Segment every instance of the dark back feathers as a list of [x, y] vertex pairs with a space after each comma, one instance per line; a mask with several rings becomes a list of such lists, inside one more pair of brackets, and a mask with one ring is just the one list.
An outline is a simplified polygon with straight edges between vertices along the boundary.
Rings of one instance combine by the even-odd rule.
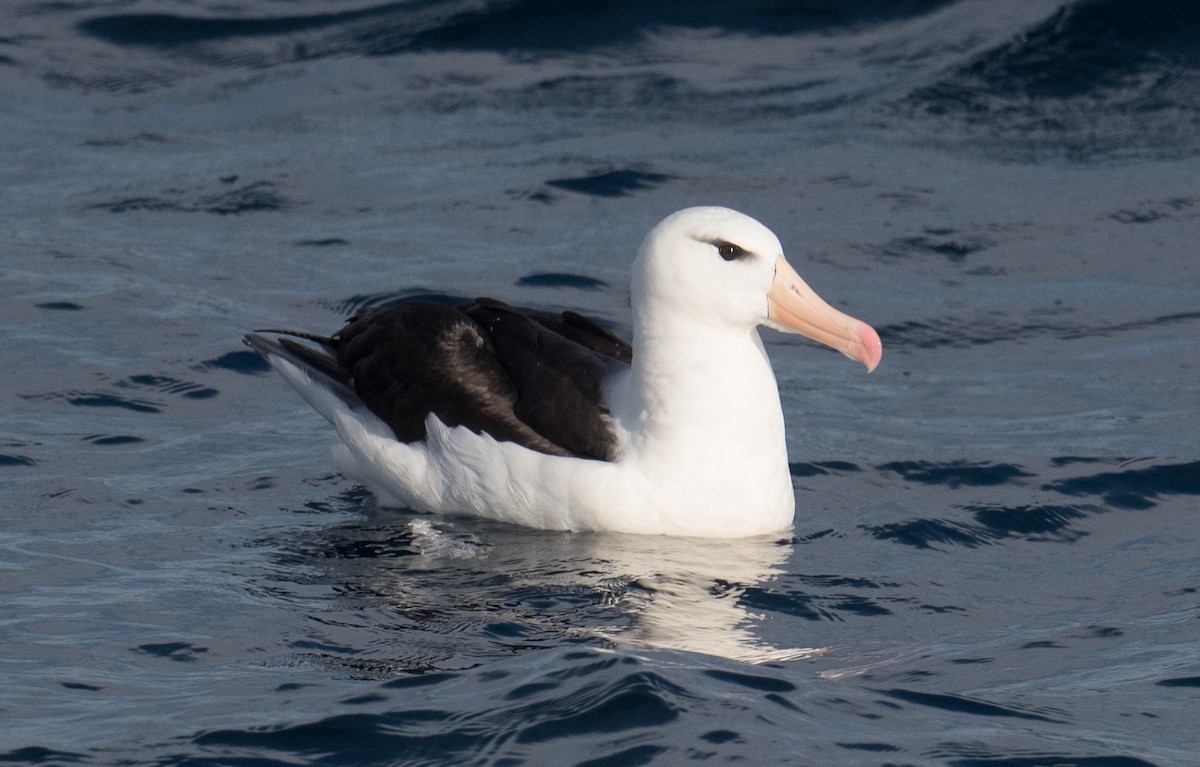
[[462, 426], [548, 454], [613, 460], [616, 450], [615, 439], [605, 419], [602, 381], [628, 364], [633, 354], [629, 345], [599, 325], [575, 313], [521, 312], [502, 302], [484, 298], [455, 308], [420, 300], [404, 300], [386, 308], [361, 310], [330, 338], [286, 331], [274, 331], [313, 341], [317, 346], [308, 346], [289, 339], [251, 344], [264, 353], [282, 354], [338, 387], [351, 387], [359, 400], [390, 427], [399, 441], [412, 442], [425, 438], [425, 418], [430, 411], [449, 426]]

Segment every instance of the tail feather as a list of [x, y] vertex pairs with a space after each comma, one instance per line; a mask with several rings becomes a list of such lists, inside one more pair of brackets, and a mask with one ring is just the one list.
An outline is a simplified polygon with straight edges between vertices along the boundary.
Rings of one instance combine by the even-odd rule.
[[327, 349], [332, 350], [332, 339], [328, 337], [305, 332], [286, 329], [266, 328], [254, 329], [254, 334], [261, 333], [268, 333], [299, 338], [315, 342]]
[[[351, 374], [341, 367], [330, 353], [306, 346], [286, 338], [270, 338], [254, 333], [249, 333], [242, 340], [269, 361], [273, 356], [287, 361], [299, 368], [320, 387], [327, 390], [352, 408], [361, 407], [362, 402], [353, 388]], [[259, 332], [281, 333], [314, 341], [328, 348], [329, 339], [318, 336], [289, 331], [264, 330]]]

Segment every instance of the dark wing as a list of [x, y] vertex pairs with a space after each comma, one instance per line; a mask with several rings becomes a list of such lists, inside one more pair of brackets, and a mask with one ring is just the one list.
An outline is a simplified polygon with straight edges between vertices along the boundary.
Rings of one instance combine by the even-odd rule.
[[358, 399], [387, 424], [401, 441], [410, 442], [425, 438], [424, 420], [430, 411], [449, 426], [463, 426], [546, 454], [614, 459], [617, 444], [605, 421], [600, 385], [607, 375], [625, 365], [631, 355], [627, 344], [591, 321], [573, 313], [525, 315], [498, 301], [483, 299], [455, 308], [422, 301], [403, 301], [387, 308], [361, 312], [330, 338], [292, 333], [317, 343], [316, 349], [286, 339], [270, 340], [251, 334], [246, 342], [263, 353], [280, 353], [309, 370], [342, 397], [350, 386]]
[[513, 407], [515, 416], [551, 441], [575, 455], [610, 460], [615, 458], [617, 444], [605, 417], [602, 386], [605, 379], [628, 364], [631, 351], [619, 338], [577, 314], [525, 314], [504, 303], [492, 299], [480, 298], [458, 308], [483, 328], [495, 350], [495, 358], [512, 380], [517, 392]]
[[[559, 314], [548, 312], [531, 312], [527, 315], [545, 327], [570, 340], [602, 355], [630, 365], [632, 358], [632, 346], [621, 338], [584, 316], [571, 311], [565, 311]], [[500, 303], [489, 299], [478, 299], [478, 302], [490, 301], [494, 303]]]

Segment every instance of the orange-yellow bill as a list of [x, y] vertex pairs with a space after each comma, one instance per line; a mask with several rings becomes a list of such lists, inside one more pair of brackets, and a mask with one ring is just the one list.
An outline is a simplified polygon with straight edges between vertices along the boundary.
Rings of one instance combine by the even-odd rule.
[[830, 306], [810, 288], [783, 257], [778, 257], [774, 281], [768, 293], [769, 319], [776, 329], [800, 334], [828, 346], [865, 365], [870, 373], [878, 366], [882, 356], [882, 345], [879, 336], [872, 327]]

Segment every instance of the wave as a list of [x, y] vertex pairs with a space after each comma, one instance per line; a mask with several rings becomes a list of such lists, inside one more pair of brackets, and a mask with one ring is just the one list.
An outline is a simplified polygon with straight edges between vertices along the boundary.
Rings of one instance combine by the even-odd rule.
[[666, 28], [721, 29], [727, 32], [768, 35], [858, 27], [927, 14], [955, 0], [871, 0], [850, 4], [827, 0], [799, 4], [778, 0], [757, 0], [734, 5], [718, 0], [681, 4], [670, 0], [651, 0], [639, 4], [637, 14], [630, 14], [628, 4], [612, 0], [594, 0], [588, 3], [564, 3], [553, 0], [513, 0], [473, 7], [454, 2], [390, 3], [342, 12], [276, 16], [194, 16], [164, 13], [119, 13], [91, 17], [77, 23], [78, 32], [113, 45], [175, 49], [205, 44], [268, 37], [291, 37], [320, 31], [325, 39], [310, 40], [307, 47], [291, 51], [294, 56], [333, 54], [387, 55], [418, 50], [575, 51], [624, 45], [638, 41], [647, 33]]
[[1041, 146], [1081, 157], [1155, 150], [1168, 155], [1200, 152], [1200, 50], [1194, 42], [1200, 31], [1200, 6], [1188, 0], [1154, 0], [1136, 5], [1119, 0], [1080, 0], [1062, 7], [1048, 19], [981, 54], [933, 84], [916, 89], [908, 99], [908, 106], [927, 116], [952, 121], [988, 138], [1017, 139], [1030, 150]]
[[[973, 488], [995, 488], [951, 504], [952, 513], [939, 512], [880, 524], [865, 525], [860, 529], [875, 538], [921, 549], [935, 549], [950, 546], [973, 548], [1014, 540], [1037, 542], [1071, 543], [1089, 534], [1085, 521], [1097, 515], [1116, 511], [1145, 510], [1177, 498], [1200, 495], [1200, 462], [1161, 463], [1139, 468], [1111, 469], [1111, 461], [1073, 457], [1051, 459], [1050, 467], [1092, 466], [1099, 464], [1104, 470], [1045, 481], [1044, 473], [1013, 464], [974, 463], [959, 461], [945, 463], [914, 461], [884, 464], [876, 467], [880, 471], [899, 474], [904, 481], [943, 487], [957, 491]], [[1094, 502], [1064, 503], [1062, 498], [1095, 498]], [[1001, 493], [1001, 485], [1020, 489]], [[1027, 489], [1028, 479], [1039, 483]]]
[[259, 181], [238, 184], [238, 176], [222, 177], [219, 181], [226, 188], [216, 192], [202, 187], [191, 189], [170, 188], [158, 194], [148, 195], [140, 194], [122, 197], [92, 204], [91, 209], [119, 213], [144, 211], [159, 212], [199, 212], [220, 215], [237, 215], [262, 212], [287, 210], [296, 204], [280, 192], [276, 183], [269, 181]]
[[497, 50], [549, 51], [576, 50], [624, 45], [640, 40], [646, 33], [667, 28], [719, 28], [727, 32], [757, 35], [776, 35], [819, 30], [827, 31], [880, 23], [928, 13], [954, 0], [867, 0], [848, 4], [831, 0], [795, 3], [784, 0], [756, 0], [734, 4], [716, 0], [682, 3], [667, 0], [651, 0], [639, 3], [637, 14], [630, 13], [628, 4], [617, 0], [600, 0], [587, 3], [563, 3], [556, 0], [521, 0], [507, 3], [493, 3], [480, 10], [463, 13], [416, 37], [413, 44], [423, 48], [467, 48]]
[[1097, 496], [1110, 507], [1134, 510], [1153, 508], [1165, 496], [1187, 495], [1192, 496], [1200, 495], [1200, 460], [1186, 463], [1152, 465], [1144, 468], [1100, 472], [1096, 474], [1053, 481], [1044, 485], [1043, 489], [1071, 496]]
[[[542, 763], [551, 752], [555, 764], [589, 767], [650, 764], [664, 758], [672, 763], [717, 757], [721, 762], [738, 760], [750, 736], [737, 721], [744, 715], [779, 726], [795, 717], [803, 691], [779, 678], [723, 669], [655, 669], [653, 663], [636, 657], [560, 648], [545, 652], [533, 662], [522, 659], [492, 665], [487, 672], [431, 673], [371, 684], [354, 695], [336, 700], [337, 710], [276, 726], [236, 726], [207, 729], [156, 747], [170, 764], [187, 767], [225, 763], [272, 765], [419, 764]], [[28, 757], [53, 756], [75, 756], [31, 748]]]
[[77, 30], [86, 35], [116, 46], [143, 46], [164, 49], [192, 46], [203, 43], [269, 36], [285, 36], [308, 31], [335, 28], [358, 22], [378, 19], [405, 7], [407, 3], [394, 3], [378, 7], [348, 12], [273, 17], [265, 16], [214, 16], [202, 17], [163, 13], [124, 13], [91, 17], [77, 24]]
[[945, 316], [934, 319], [914, 320], [880, 326], [878, 330], [890, 350], [911, 347], [924, 349], [943, 348], [966, 348], [997, 343], [1022, 343], [1044, 339], [1067, 341], [1085, 338], [1108, 337], [1155, 328], [1192, 325], [1200, 321], [1200, 312], [1183, 312], [1116, 322], [1074, 322], [1062, 317], [1068, 310], [1057, 308], [1025, 311], [1015, 316], [1007, 312], [994, 311], [968, 316]]
[[[71, 21], [66, 36], [17, 46], [11, 63], [19, 67], [38, 61], [49, 70], [41, 76], [56, 85], [79, 90], [144, 91], [160, 88], [213, 69], [262, 70], [295, 62], [330, 57], [381, 57], [447, 51], [495, 52], [526, 62], [596, 54], [652, 65], [663, 57], [646, 53], [665, 38], [696, 36], [749, 38], [800, 35], [844, 35], [933, 13], [957, 0], [868, 0], [856, 3], [816, 0], [799, 4], [778, 0], [759, 0], [735, 5], [714, 0], [683, 4], [659, 0], [640, 3], [636, 15], [617, 0], [597, 0], [587, 3], [562, 3], [555, 0], [494, 0], [480, 3], [463, 0], [427, 0], [423, 2], [389, 2], [330, 12], [322, 3], [293, 3], [293, 13], [278, 15], [263, 11], [273, 4], [248, 2], [235, 4], [223, 13], [130, 12], [90, 14], [72, 9], [59, 12]], [[562, 77], [550, 93], [525, 94], [524, 102], [575, 90], [570, 77]], [[60, 46], [61, 53], [46, 58], [38, 48]], [[602, 83], [607, 89], [627, 87], [619, 81]], [[113, 48], [125, 51], [123, 61], [112, 58]], [[839, 95], [825, 100], [834, 105], [845, 103]]]

